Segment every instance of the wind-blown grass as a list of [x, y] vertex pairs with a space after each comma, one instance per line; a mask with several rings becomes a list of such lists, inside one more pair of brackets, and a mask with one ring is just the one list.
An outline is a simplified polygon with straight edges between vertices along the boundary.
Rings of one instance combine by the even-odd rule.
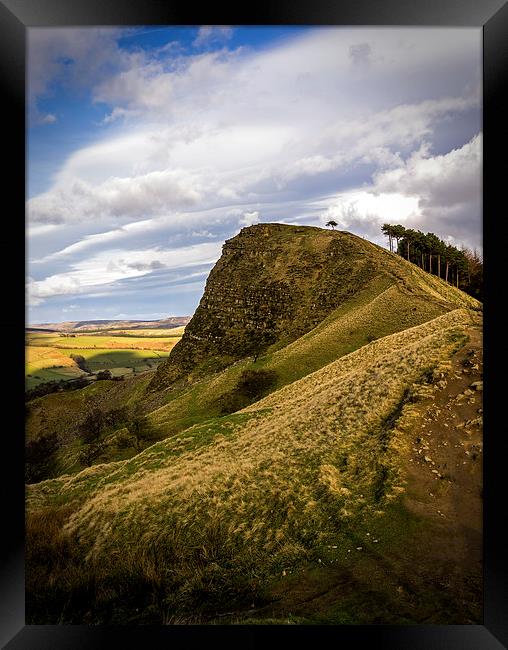
[[383, 509], [404, 489], [404, 478], [400, 472], [400, 451], [406, 443], [403, 431], [393, 426], [393, 415], [402, 412], [409, 386], [417, 384], [434, 367], [446, 360], [465, 338], [465, 329], [477, 316], [459, 308], [423, 324], [379, 339], [284, 387], [238, 413], [193, 426], [180, 435], [157, 443], [130, 460], [92, 467], [76, 475], [50, 480], [27, 488], [28, 512], [67, 505], [63, 534], [77, 546], [84, 569], [107, 561], [111, 575], [122, 564], [126, 547], [154, 551], [160, 563], [160, 606], [173, 613], [196, 605], [200, 597], [213, 604], [224, 586], [247, 594], [266, 577], [311, 555], [322, 545], [344, 533], [353, 522], [364, 516], [382, 516]]

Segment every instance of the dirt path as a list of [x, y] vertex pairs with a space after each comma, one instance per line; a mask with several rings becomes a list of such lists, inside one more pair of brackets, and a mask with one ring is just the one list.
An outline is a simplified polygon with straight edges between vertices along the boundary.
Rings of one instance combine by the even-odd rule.
[[292, 622], [335, 624], [360, 623], [386, 623], [473, 624], [482, 622], [482, 397], [483, 362], [481, 329], [470, 327], [468, 343], [454, 355], [449, 373], [439, 381], [434, 396], [417, 402], [417, 414], [410, 435], [410, 450], [403, 460], [407, 480], [406, 491], [397, 510], [362, 530], [355, 531], [361, 551], [352, 547], [352, 554], [346, 558], [328, 559], [281, 578], [271, 586], [269, 604], [233, 616], [230, 622]]

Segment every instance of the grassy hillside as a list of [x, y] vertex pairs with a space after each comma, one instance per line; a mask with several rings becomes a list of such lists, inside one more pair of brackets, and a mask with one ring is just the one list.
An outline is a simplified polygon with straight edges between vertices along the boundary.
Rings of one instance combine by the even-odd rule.
[[[222, 255], [208, 277], [203, 297], [182, 338], [167, 361], [161, 363], [151, 383], [153, 390], [164, 389], [189, 375], [206, 375], [213, 369], [221, 369], [270, 345], [283, 347], [299, 339], [334, 314], [335, 310], [349, 304], [360, 294], [376, 292], [382, 277], [386, 288], [391, 284], [396, 285], [396, 299], [402, 306], [415, 312], [415, 319], [406, 314], [400, 327], [395, 324], [396, 314], [384, 316], [385, 332], [393, 332], [459, 306], [474, 308], [480, 306], [476, 300], [396, 255], [351, 233], [277, 224], [259, 224], [241, 230], [239, 234], [225, 243]], [[349, 351], [355, 347], [354, 332], [344, 334], [353, 337]], [[369, 326], [377, 328], [373, 320]]]
[[[279, 390], [241, 412], [193, 426], [181, 434], [155, 444], [130, 460], [94, 466], [75, 476], [65, 476], [27, 488], [27, 508], [39, 518], [53, 513], [60, 522], [57, 533], [61, 543], [73, 547], [73, 580], [77, 580], [80, 572], [110, 584], [116, 599], [122, 582], [138, 579], [150, 582], [150, 571], [156, 571], [159, 584], [157, 607], [175, 615], [205, 601], [214, 611], [228, 605], [228, 598], [246, 600], [259, 596], [259, 589], [273, 576], [325, 552], [343, 558], [367, 520], [376, 521], [404, 489], [405, 477], [401, 474], [400, 456], [409, 443], [403, 431], [411, 419], [411, 395], [428, 394], [433, 374], [467, 338], [466, 329], [479, 317], [466, 310], [457, 309], [417, 326], [370, 343]], [[97, 600], [95, 616], [112, 616], [107, 595], [102, 604]]]
[[432, 282], [433, 278], [417, 268], [406, 270], [406, 261], [402, 260], [400, 277], [381, 272], [361, 290], [345, 301], [315, 328], [295, 341], [285, 346], [283, 341], [273, 345], [254, 363], [252, 356], [240, 361], [210, 378], [201, 379], [194, 383], [193, 372], [186, 379], [194, 385], [189, 389], [169, 390], [164, 398], [169, 402], [152, 412], [151, 419], [153, 425], [159, 428], [162, 436], [176, 432], [221, 411], [221, 397], [234, 388], [242, 372], [248, 369], [264, 369], [274, 371], [277, 375], [277, 388], [300, 378], [334, 360], [357, 349], [370, 342], [387, 335], [430, 320], [458, 306], [480, 307], [477, 301], [441, 281]]
[[[372, 559], [384, 549], [401, 549], [423, 525], [421, 515], [407, 508], [404, 501], [409, 475], [407, 458], [421, 434], [413, 429], [421, 399], [433, 400], [438, 385], [445, 386], [458, 351], [481, 327], [481, 305], [476, 300], [397, 256], [354, 235], [307, 227], [251, 228], [232, 244], [212, 273], [201, 306], [168, 360], [158, 371], [116, 382], [101, 381], [75, 392], [47, 395], [28, 403], [27, 438], [35, 442], [56, 433], [60, 444], [50, 479], [27, 486], [27, 528], [28, 622], [33, 623], [167, 623], [211, 621], [229, 612], [263, 604], [282, 577], [301, 575], [302, 567], [337, 566], [339, 581], [357, 569], [356, 554], [367, 548]], [[151, 438], [132, 443], [133, 422], [120, 419], [98, 436], [103, 448], [86, 470], [79, 454], [86, 446], [80, 427], [90, 408], [109, 410], [125, 407], [142, 409]], [[383, 594], [375, 605], [366, 591], [343, 607], [334, 622], [423, 622], [425, 614], [409, 605], [405, 615], [385, 611]], [[242, 326], [250, 327], [261, 304], [277, 335], [256, 355], [242, 345]], [[62, 336], [58, 354], [71, 354], [80, 339], [82, 355], [98, 363], [97, 349], [84, 347], [103, 337], [114, 347], [128, 336]], [[147, 343], [141, 331], [130, 347], [98, 351], [109, 357], [127, 352], [146, 355], [155, 350], [133, 349]], [[259, 286], [252, 291], [248, 281], [259, 271]], [[461, 612], [439, 621], [462, 622]], [[41, 334], [36, 350], [52, 335]], [[279, 298], [290, 311], [277, 312]], [[270, 278], [269, 289], [262, 289], [264, 275]], [[424, 587], [426, 603], [435, 596]], [[267, 245], [259, 254], [259, 236]], [[179, 368], [171, 382], [173, 361]]]
[[[460, 306], [478, 309], [480, 304], [469, 296], [393, 254], [349, 233], [339, 233], [310, 228], [299, 228], [304, 231], [302, 247], [309, 246], [307, 239], [314, 241], [313, 246], [324, 250], [333, 241], [354, 241], [354, 249], [359, 257], [368, 256], [376, 271], [370, 280], [364, 282], [320, 323], [295, 341], [289, 343], [283, 338], [271, 346], [254, 362], [251, 355], [218, 372], [212, 363], [188, 373], [187, 377], [164, 390], [144, 393], [142, 389], [135, 391], [136, 398], [148, 413], [153, 437], [162, 439], [180, 432], [193, 425], [241, 408], [242, 403], [228, 398], [237, 386], [242, 373], [247, 370], [264, 370], [275, 373], [275, 383], [269, 390], [278, 389], [375, 340], [430, 320]], [[69, 394], [40, 398], [30, 411], [27, 428], [30, 439], [55, 431], [64, 436], [71, 416], [77, 424], [82, 418], [83, 406], [76, 410], [77, 400]], [[59, 348], [63, 354], [81, 353], [93, 370], [128, 366], [143, 370], [148, 369], [150, 351], [108, 349], [100, 350], [81, 348]], [[29, 337], [37, 344], [50, 340], [57, 345], [68, 346], [83, 341], [88, 345], [104, 340], [107, 345], [119, 345], [118, 341], [132, 341], [132, 346], [145, 345], [146, 339], [138, 338], [79, 335], [74, 338], [53, 337], [47, 333]], [[98, 391], [105, 391], [111, 408], [124, 405], [124, 390], [107, 387], [108, 381]], [[125, 449], [111, 449], [96, 461], [126, 457]], [[149, 340], [150, 345], [159, 345], [158, 341], [165, 340], [168, 347], [174, 345], [176, 338]], [[76, 461], [70, 463], [66, 461], [64, 467], [77, 471], [82, 468]], [[281, 236], [290, 241], [291, 227], [281, 229]], [[71, 456], [75, 459], [81, 447], [73, 443]], [[142, 383], [143, 388], [152, 380], [149, 375]], [[161, 351], [152, 351], [159, 356]]]

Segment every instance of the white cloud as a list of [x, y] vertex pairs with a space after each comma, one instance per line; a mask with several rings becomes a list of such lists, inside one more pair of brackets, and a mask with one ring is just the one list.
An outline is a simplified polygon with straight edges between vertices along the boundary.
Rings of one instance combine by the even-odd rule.
[[126, 251], [118, 250], [111, 250], [99, 253], [92, 257], [80, 261], [72, 265], [71, 271], [52, 275], [42, 280], [35, 280], [29, 277], [27, 286], [29, 297], [29, 302], [34, 305], [38, 305], [43, 301], [54, 296], [88, 294], [96, 287], [111, 284], [120, 280], [142, 276], [163, 267], [169, 269], [178, 269], [214, 263], [220, 255], [222, 243], [214, 242], [193, 245], [172, 250], [163, 250], [159, 248]]
[[62, 223], [76, 221], [83, 219], [103, 219], [108, 217], [129, 218], [137, 218], [150, 214], [155, 215], [185, 206], [191, 206], [200, 199], [199, 180], [191, 174], [185, 174], [178, 170], [165, 170], [134, 177], [112, 178], [96, 186], [76, 179], [68, 188], [61, 185], [53, 190], [33, 198], [28, 203], [28, 216], [32, 223]]
[[[411, 39], [404, 40], [399, 30], [354, 30], [322, 28], [261, 53], [222, 50], [185, 57], [171, 49], [166, 60], [140, 51], [117, 54], [119, 71], [95, 85], [93, 93], [96, 102], [103, 102], [112, 107], [103, 120], [106, 124], [125, 116], [132, 120], [119, 134], [75, 152], [62, 167], [51, 190], [30, 200], [28, 211], [31, 222], [56, 223], [111, 217], [127, 220], [149, 218], [197, 203], [206, 207], [267, 199], [266, 194], [279, 192], [299, 178], [308, 179], [362, 164], [384, 169], [401, 165], [401, 155], [432, 136], [435, 122], [479, 106], [479, 89], [462, 82], [460, 52], [471, 68], [472, 30], [458, 30], [451, 35], [434, 29], [429, 42], [428, 30], [411, 30]], [[433, 92], [417, 101], [408, 102], [405, 82], [412, 74], [411, 89], [426, 81]], [[363, 73], [358, 72], [357, 58], [370, 60]], [[448, 80], [443, 92], [435, 92], [442, 82], [442, 76]], [[456, 71], [450, 83], [450, 65]], [[426, 79], [432, 70], [433, 80]]]
[[52, 124], [57, 122], [57, 118], [54, 114], [48, 113], [49, 114], [42, 115], [40, 116], [40, 120], [39, 120], [41, 124]]
[[[480, 229], [481, 138], [446, 154], [432, 155], [437, 129], [481, 111], [481, 30], [319, 28], [258, 51], [224, 48], [185, 56], [174, 44], [153, 51], [119, 51], [112, 30], [86, 36], [76, 31], [77, 45], [70, 43], [72, 36], [32, 39], [31, 57], [39, 52], [42, 62], [31, 73], [32, 99], [50, 93], [55, 78], [79, 85], [79, 69], [96, 106], [104, 105], [102, 139], [75, 151], [63, 164], [48, 191], [28, 201], [29, 231], [39, 274], [45, 271], [48, 277], [32, 282], [34, 300], [89, 292], [89, 288], [157, 272], [157, 264], [168, 266], [167, 251], [177, 245], [187, 246], [195, 238], [223, 240], [242, 226], [264, 220], [280, 220], [289, 223], [324, 223], [333, 217], [342, 227], [375, 239], [381, 222], [394, 220], [466, 240]], [[204, 45], [227, 40], [229, 33], [203, 26], [198, 35]], [[55, 53], [64, 52], [75, 61], [68, 67]], [[77, 232], [75, 241], [57, 234]], [[102, 45], [105, 55], [90, 51]], [[87, 57], [91, 57], [91, 71], [85, 70]], [[168, 238], [184, 238], [176, 244]]]
[[459, 149], [455, 149], [445, 155], [433, 156], [429, 155], [429, 145], [424, 145], [411, 155], [402, 166], [375, 174], [374, 178], [376, 190], [380, 192], [397, 191], [409, 195], [418, 197], [422, 207], [442, 207], [479, 200], [481, 196], [482, 168], [482, 135], [480, 133]]
[[233, 31], [231, 27], [227, 26], [201, 26], [195, 39], [193, 42], [194, 47], [199, 47], [220, 41], [226, 41], [230, 39]]
[[354, 232], [380, 244], [384, 243], [384, 239], [381, 233], [381, 227], [383, 223], [406, 223], [413, 218], [419, 218], [418, 198], [405, 196], [400, 193], [375, 193], [365, 190], [354, 190], [323, 201], [327, 207], [321, 214], [319, 220], [322, 227], [331, 219], [337, 222], [339, 229]]
[[383, 223], [399, 223], [422, 230], [430, 230], [448, 240], [471, 247], [481, 247], [480, 223], [482, 191], [482, 135], [478, 134], [461, 148], [453, 150], [446, 155], [430, 156], [428, 145], [424, 145], [398, 166], [375, 174], [373, 184], [360, 191], [354, 190], [323, 201], [327, 209], [320, 215], [320, 222], [323, 226], [331, 219], [335, 220], [341, 229], [354, 231], [378, 242], [384, 242], [379, 230]]
[[120, 107], [115, 107], [112, 112], [106, 115], [101, 122], [101, 124], [109, 124], [119, 119], [126, 119], [130, 117], [135, 117], [139, 115], [139, 111], [135, 110], [130, 110]]
[[259, 211], [253, 211], [251, 212], [244, 212], [242, 217], [239, 221], [239, 224], [243, 226], [249, 226], [260, 222], [260, 215]]

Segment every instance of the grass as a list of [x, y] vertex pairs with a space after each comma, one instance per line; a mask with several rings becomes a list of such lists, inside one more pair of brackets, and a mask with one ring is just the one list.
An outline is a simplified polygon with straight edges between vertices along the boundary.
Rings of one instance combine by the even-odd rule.
[[[101, 581], [106, 583], [122, 569], [126, 547], [156, 552], [157, 574], [160, 581], [155, 618], [178, 616], [199, 606], [209, 616], [225, 607], [262, 597], [262, 587], [269, 577], [316, 557], [318, 551], [367, 517], [377, 522], [404, 489], [404, 477], [400, 475], [399, 456], [406, 443], [403, 427], [385, 428], [397, 408], [403, 413], [407, 387], [418, 382], [454, 352], [473, 316], [459, 308], [423, 324], [379, 339], [284, 387], [238, 413], [224, 418], [213, 418], [154, 445], [129, 460], [94, 466], [77, 474], [26, 487], [29, 514], [64, 505], [69, 506], [61, 531], [77, 550], [84, 567], [104, 563]], [[110, 616], [101, 605], [87, 600], [87, 607], [95, 608], [94, 619]], [[65, 569], [58, 579], [64, 581]]]
[[34, 335], [30, 333], [26, 337], [30, 344], [35, 346], [40, 345], [50, 346], [59, 349], [70, 349], [74, 348], [87, 349], [126, 349], [149, 350], [161, 350], [169, 351], [174, 345], [178, 336], [165, 337], [158, 336], [154, 338], [148, 335], [141, 336], [133, 333], [129, 335], [99, 335], [77, 334], [72, 337], [67, 337], [48, 335], [42, 337], [38, 334]]
[[26, 333], [26, 352], [27, 361], [26, 370], [26, 378], [27, 388], [32, 388], [42, 382], [55, 380], [75, 378], [84, 374], [70, 357], [75, 354], [84, 357], [90, 370], [94, 372], [105, 369], [110, 369], [114, 376], [129, 374], [135, 371], [142, 372], [155, 368], [161, 360], [167, 358], [171, 350], [180, 339], [183, 328], [177, 328], [170, 336], [160, 336], [160, 330], [141, 330], [141, 334], [134, 330], [124, 335], [118, 333], [105, 335], [76, 334], [72, 337], [65, 337], [48, 333]]
[[48, 381], [64, 379], [64, 380], [77, 378], [85, 374], [70, 357], [60, 352], [60, 351], [48, 346], [44, 346], [33, 347], [29, 346], [25, 348], [26, 372], [26, 388], [31, 388], [43, 381]]
[[[30, 402], [27, 431], [30, 439], [56, 430], [65, 442], [59, 453], [60, 477], [27, 486], [29, 565], [28, 620], [32, 623], [147, 623], [220, 622], [219, 614], [263, 605], [284, 577], [299, 575], [305, 566], [310, 580], [326, 579], [322, 564], [354, 575], [347, 590], [337, 597], [337, 605], [303, 617], [288, 611], [268, 619], [273, 623], [328, 623], [417, 622], [418, 616], [403, 608], [396, 617], [400, 600], [390, 592], [372, 594], [373, 564], [350, 554], [360, 546], [374, 556], [377, 548], [396, 548], [420, 524], [399, 507], [406, 486], [401, 460], [407, 448], [416, 399], [433, 394], [432, 378], [464, 341], [470, 324], [480, 322], [479, 302], [401, 259], [355, 236], [306, 228], [290, 261], [323, 252], [335, 238], [345, 249], [345, 262], [326, 270], [331, 298], [340, 289], [340, 300], [317, 321], [309, 320], [312, 281], [291, 326], [258, 360], [211, 355], [174, 385], [160, 383], [158, 391], [147, 391], [151, 375], [127, 377], [123, 382], [102, 381], [71, 394], [51, 395]], [[84, 401], [91, 398], [106, 407], [141, 403], [158, 440], [140, 452], [118, 443], [126, 431], [107, 432], [107, 449], [94, 465], [81, 471], [77, 459], [81, 443], [72, 433], [82, 417]], [[260, 370], [273, 380], [269, 394], [231, 414], [221, 415], [226, 397], [238, 394], [245, 371]], [[79, 349], [86, 358], [102, 367], [128, 366], [123, 355], [139, 353], [140, 362], [149, 351], [124, 348], [111, 350]], [[287, 279], [287, 258], [268, 259], [272, 279]], [[280, 227], [280, 244], [291, 241], [293, 231]], [[67, 343], [100, 339], [90, 334], [63, 340]], [[367, 527], [379, 536], [379, 547], [366, 536]], [[48, 336], [37, 335], [37, 345], [47, 347]], [[221, 343], [237, 334], [231, 328]], [[109, 336], [119, 342], [129, 337]]]
[[261, 369], [275, 372], [277, 376], [276, 388], [280, 388], [367, 344], [368, 342], [432, 319], [447, 311], [444, 306], [417, 296], [408, 295], [389, 276], [381, 275], [331, 313], [323, 322], [296, 341], [279, 349], [280, 345], [273, 346], [255, 363], [249, 358], [238, 362], [211, 378], [206, 378], [179, 394], [170, 391], [167, 395], [168, 402], [152, 413], [151, 420], [154, 426], [160, 429], [162, 437], [176, 433], [193, 421], [199, 421], [204, 417], [221, 413], [218, 405], [222, 397], [234, 390], [242, 372], [248, 369]]

